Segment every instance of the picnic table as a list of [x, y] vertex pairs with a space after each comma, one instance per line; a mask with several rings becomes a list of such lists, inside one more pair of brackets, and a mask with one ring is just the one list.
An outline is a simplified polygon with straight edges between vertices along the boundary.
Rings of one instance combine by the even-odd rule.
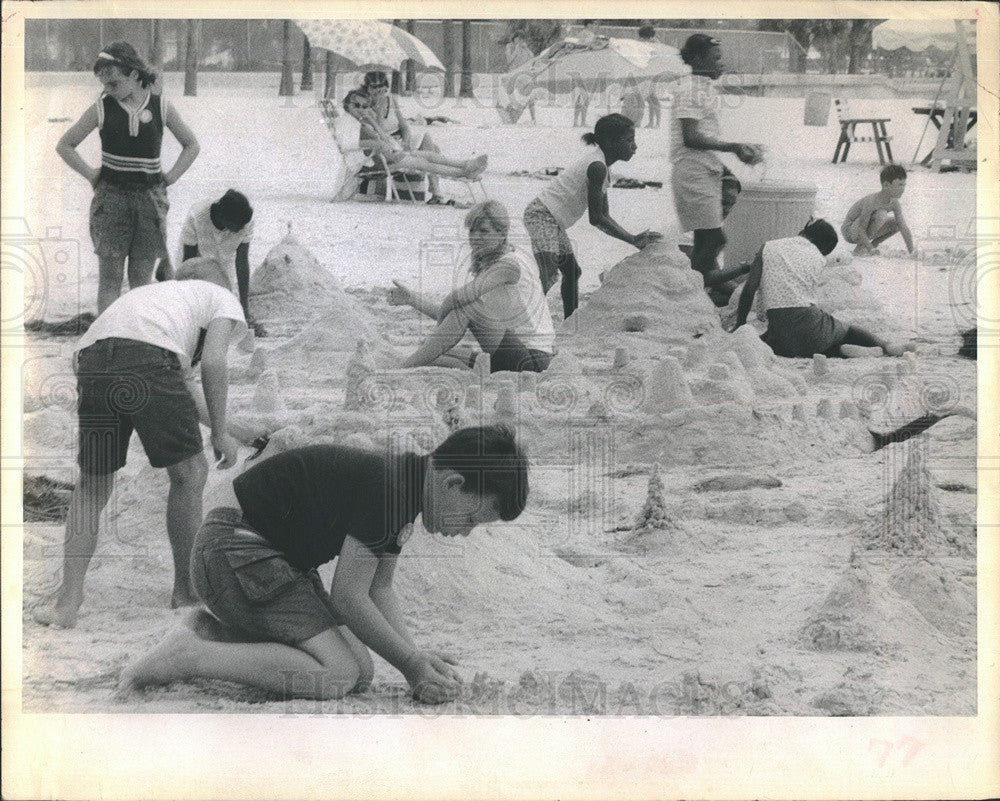
[[[874, 141], [881, 165], [886, 163], [886, 156], [890, 164], [894, 161], [890, 145], [891, 137], [887, 134], [886, 125], [890, 118], [866, 118], [844, 117], [839, 119], [841, 130], [833, 158], [833, 163], [846, 161], [849, 150], [852, 142]], [[873, 135], [870, 137], [857, 135], [855, 131], [857, 125], [866, 125], [871, 124]]]
[[[915, 114], [928, 116], [938, 130], [940, 130], [946, 107], [939, 105], [933, 106], [923, 106], [911, 107]], [[964, 139], [956, 145], [954, 141], [955, 123], [953, 119], [948, 135], [947, 146], [950, 150], [957, 146], [960, 150], [965, 144]], [[966, 133], [976, 125], [977, 119], [977, 112], [975, 108], [970, 108], [969, 113]], [[936, 145], [932, 145], [929, 151], [919, 163], [923, 166], [929, 166], [933, 158]]]

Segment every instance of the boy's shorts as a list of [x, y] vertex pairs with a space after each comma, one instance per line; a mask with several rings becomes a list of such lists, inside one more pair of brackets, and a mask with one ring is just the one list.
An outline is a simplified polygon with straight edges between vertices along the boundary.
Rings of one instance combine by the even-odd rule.
[[699, 230], [718, 229], [722, 227], [722, 187], [723, 167], [720, 162], [718, 168], [711, 167], [688, 157], [674, 163], [672, 173], [672, 187], [677, 215], [683, 232]]
[[[547, 294], [550, 288], [554, 285], [559, 273], [554, 264], [561, 259], [576, 258], [566, 231], [555, 218], [543, 202], [536, 198], [527, 207], [523, 216], [523, 222], [532, 243], [532, 249], [539, 267], [543, 293]], [[547, 255], [551, 257], [543, 261], [542, 256]]]
[[100, 258], [129, 258], [130, 262], [142, 260], [150, 262], [167, 257], [166, 238], [166, 218], [169, 207], [165, 185], [161, 183], [149, 186], [125, 187], [101, 179], [95, 188], [90, 210], [90, 231], [96, 255]]
[[221, 507], [211, 510], [196, 535], [191, 555], [191, 581], [197, 594], [211, 612], [224, 623], [250, 639], [296, 645], [341, 624], [316, 570], [302, 571], [287, 562], [284, 555], [243, 521], [241, 509]]
[[129, 339], [105, 338], [79, 351], [76, 358], [79, 434], [79, 466], [84, 473], [95, 475], [113, 473], [125, 465], [132, 430], [138, 434], [151, 465], [156, 468], [170, 467], [202, 452], [203, 446], [196, 405], [185, 382], [177, 354], [150, 344]]

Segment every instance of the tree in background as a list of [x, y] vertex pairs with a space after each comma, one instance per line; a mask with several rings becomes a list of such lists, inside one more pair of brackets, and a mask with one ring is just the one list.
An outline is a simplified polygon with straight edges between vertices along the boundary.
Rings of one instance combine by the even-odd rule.
[[454, 84], [454, 45], [452, 19], [444, 19], [441, 23], [442, 27], [443, 47], [444, 84], [443, 97], [455, 97]]
[[313, 68], [310, 43], [308, 37], [303, 37], [303, 44], [302, 69], [302, 78], [300, 87], [302, 91], [309, 91], [313, 89]]
[[757, 28], [762, 31], [778, 31], [787, 33], [792, 37], [797, 47], [792, 47], [790, 54], [790, 70], [794, 73], [805, 73], [806, 69], [808, 52], [812, 43], [813, 28], [816, 21], [809, 19], [765, 19], [759, 21]]
[[461, 70], [459, 94], [460, 97], [470, 98], [474, 96], [473, 93], [472, 70], [471, 66], [472, 60], [471, 49], [472, 45], [471, 41], [472, 37], [471, 32], [471, 20], [462, 20], [461, 25], [461, 44], [462, 48], [461, 59]]
[[862, 66], [872, 53], [872, 32], [874, 28], [885, 20], [877, 19], [856, 19], [852, 21], [847, 35], [848, 39], [848, 60], [847, 73], [856, 74], [860, 72]]
[[198, 71], [200, 30], [201, 24], [199, 20], [187, 19], [185, 23], [186, 32], [184, 96], [197, 96], [197, 81]]
[[507, 20], [505, 34], [501, 44], [508, 44], [516, 33], [520, 35], [534, 55], [536, 55], [557, 41], [562, 37], [563, 21], [556, 19], [551, 20], [536, 19], [532, 20]]
[[813, 45], [823, 57], [827, 73], [833, 74], [841, 72], [845, 60], [847, 36], [852, 20], [836, 19], [826, 19], [814, 21]]
[[292, 24], [290, 20], [284, 20], [283, 27], [283, 46], [282, 69], [281, 79], [279, 89], [279, 96], [293, 96], [295, 93], [292, 58], [291, 35]]
[[[416, 87], [416, 76], [415, 63], [411, 58], [405, 61], [405, 89], [406, 93], [411, 93], [415, 91]], [[415, 35], [415, 20], [409, 19], [405, 21], [405, 30], [412, 35]]]
[[[399, 70], [392, 70], [390, 78], [390, 92], [397, 95], [401, 93], [402, 87], [402, 77]], [[401, 27], [402, 19], [393, 19], [391, 24], [395, 27]]]
[[162, 94], [163, 90], [163, 37], [162, 20], [152, 18], [151, 23], [150, 56], [149, 61], [151, 69], [156, 73], [156, 80], [153, 87], [156, 91]]

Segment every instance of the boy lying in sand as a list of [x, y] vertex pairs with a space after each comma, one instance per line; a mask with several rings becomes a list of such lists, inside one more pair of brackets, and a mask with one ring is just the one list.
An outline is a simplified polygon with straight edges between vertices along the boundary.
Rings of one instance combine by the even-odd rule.
[[[509, 427], [497, 425], [456, 430], [431, 455], [376, 453], [335, 445], [317, 445], [283, 452], [256, 464], [233, 481], [237, 506], [210, 511], [197, 535], [191, 561], [192, 584], [210, 612], [194, 610], [162, 643], [122, 672], [119, 694], [144, 686], [200, 677], [237, 682], [292, 697], [330, 699], [367, 689], [373, 677], [373, 664], [366, 645], [403, 673], [418, 701], [435, 704], [456, 697], [461, 680], [452, 658], [418, 648], [410, 635], [392, 585], [397, 559], [419, 513], [425, 530], [449, 537], [467, 536], [476, 525], [515, 518], [524, 510], [528, 493], [527, 460]], [[323, 587], [315, 568], [338, 558], [329, 594]]]
[[470, 354], [454, 350], [467, 331], [471, 331], [484, 351], [491, 356], [491, 371], [545, 371], [553, 356], [554, 328], [536, 265], [531, 258], [508, 244], [509, 216], [504, 206], [492, 199], [470, 209], [465, 219], [472, 253], [471, 280], [452, 291], [440, 305], [396, 281], [389, 292], [389, 305], [407, 305], [437, 320], [438, 324], [416, 351], [404, 363], [405, 367], [432, 365], [463, 368], [470, 366]]
[[911, 232], [904, 218], [899, 200], [905, 191], [907, 174], [902, 165], [890, 164], [880, 172], [881, 190], [864, 197], [853, 204], [841, 228], [841, 233], [846, 241], [856, 245], [854, 255], [867, 255], [878, 254], [878, 245], [898, 232], [902, 235], [908, 251], [912, 257], [917, 255]]
[[751, 266], [749, 276], [740, 297], [734, 330], [745, 323], [759, 287], [768, 322], [768, 329], [761, 339], [767, 343], [777, 355], [787, 357], [808, 357], [819, 354], [836, 357], [899, 356], [912, 347], [888, 342], [859, 327], [843, 323], [815, 305], [815, 293], [826, 265], [825, 258], [837, 246], [837, 233], [827, 221], [821, 219], [810, 221], [797, 236], [769, 241], [761, 248]]

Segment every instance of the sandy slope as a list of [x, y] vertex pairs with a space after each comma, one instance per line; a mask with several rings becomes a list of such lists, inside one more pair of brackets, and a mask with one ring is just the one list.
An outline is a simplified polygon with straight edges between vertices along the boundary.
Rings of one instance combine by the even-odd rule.
[[[974, 177], [913, 172], [904, 204], [926, 257], [916, 262], [892, 254], [843, 266], [833, 302], [845, 317], [919, 340], [919, 358], [900, 366], [876, 359], [834, 364], [821, 376], [807, 360], [766, 361], [756, 373], [667, 244], [610, 269], [635, 251], [582, 224], [572, 231], [593, 306], [561, 326], [558, 364], [532, 382], [501, 375], [469, 392], [471, 377], [430, 370], [388, 380], [399, 402], [387, 403], [385, 389], [363, 414], [344, 414], [345, 370], [359, 331], [372, 340], [380, 369], [413, 346], [425, 327], [414, 313], [387, 307], [383, 288], [394, 275], [439, 292], [461, 278], [461, 210], [328, 202], [329, 136], [306, 97], [280, 102], [259, 75], [237, 89], [227, 76], [204, 76], [201, 96], [176, 101], [202, 143], [202, 156], [171, 194], [173, 243], [189, 203], [233, 185], [246, 190], [257, 207], [254, 264], [293, 227], [296, 259], [310, 253], [335, 278], [326, 289], [276, 301], [264, 316], [277, 336], [262, 344], [273, 379], [250, 378], [248, 355], [236, 355], [230, 401], [246, 425], [281, 430], [284, 444], [325, 437], [380, 445], [391, 432], [431, 441], [445, 431], [435, 390], [461, 388], [465, 419], [490, 419], [504, 386], [513, 387], [520, 423], [536, 464], [530, 508], [516, 524], [489, 525], [458, 546], [420, 533], [408, 545], [398, 584], [419, 641], [454, 651], [468, 671], [468, 693], [444, 713], [773, 714], [970, 714], [975, 712], [975, 423], [949, 419], [919, 439], [872, 454], [864, 428], [920, 405], [975, 402], [975, 365], [955, 357], [958, 330], [969, 325], [970, 259], [954, 258], [974, 209]], [[48, 632], [24, 618], [24, 706], [31, 710], [202, 711], [315, 711], [220, 685], [173, 685], [116, 705], [109, 696], [120, 664], [156, 641], [169, 624], [169, 554], [163, 527], [166, 476], [146, 465], [136, 441], [109, 510], [77, 630]], [[58, 226], [64, 239], [79, 239], [80, 267], [51, 282], [42, 309], [49, 318], [89, 305], [96, 289], [96, 267], [86, 234], [87, 187], [60, 165], [51, 148], [67, 123], [47, 120], [76, 116], [97, 87], [85, 76], [29, 76], [29, 171], [28, 222], [35, 233]], [[809, 180], [818, 186], [817, 212], [837, 222], [859, 193], [877, 188], [877, 168], [861, 144], [848, 164], [830, 165], [835, 130], [802, 127], [802, 100], [735, 99], [725, 124], [770, 148], [767, 173], [734, 166], [744, 178]], [[449, 105], [430, 110], [462, 121], [430, 129], [449, 153], [490, 153], [487, 188], [518, 216], [542, 184], [509, 171], [565, 165], [580, 133], [566, 127], [567, 108], [542, 109], [542, 126], [497, 126], [490, 108]], [[70, 479], [73, 465], [72, 383], [66, 341], [35, 340], [25, 358], [27, 470]], [[657, 228], [677, 238], [668, 188], [611, 191], [611, 209], [629, 229]], [[53, 584], [62, 528], [33, 524], [25, 532], [25, 605], [30, 606]], [[381, 662], [375, 692], [324, 707], [328, 712], [420, 711], [401, 693], [398, 674]], [[690, 412], [648, 407], [666, 356], [676, 358], [691, 393]], [[619, 174], [667, 180], [665, 132], [638, 131], [639, 153]], [[653, 462], [660, 464], [668, 529], [634, 534]], [[921, 129], [907, 102], [887, 101], [896, 154], [911, 155]], [[619, 319], [645, 303], [652, 323], [640, 335], [622, 332]], [[781, 486], [701, 491], [696, 485], [715, 476]], [[912, 552], [883, 549], [887, 508]], [[614, 347], [627, 346], [633, 359], [624, 371], [611, 369]], [[278, 409], [265, 410], [260, 386], [280, 386]], [[205, 505], [221, 497], [225, 475], [214, 474]], [[891, 493], [907, 463], [909, 491]], [[652, 303], [651, 291], [675, 287]], [[559, 319], [558, 292], [549, 301]]]

